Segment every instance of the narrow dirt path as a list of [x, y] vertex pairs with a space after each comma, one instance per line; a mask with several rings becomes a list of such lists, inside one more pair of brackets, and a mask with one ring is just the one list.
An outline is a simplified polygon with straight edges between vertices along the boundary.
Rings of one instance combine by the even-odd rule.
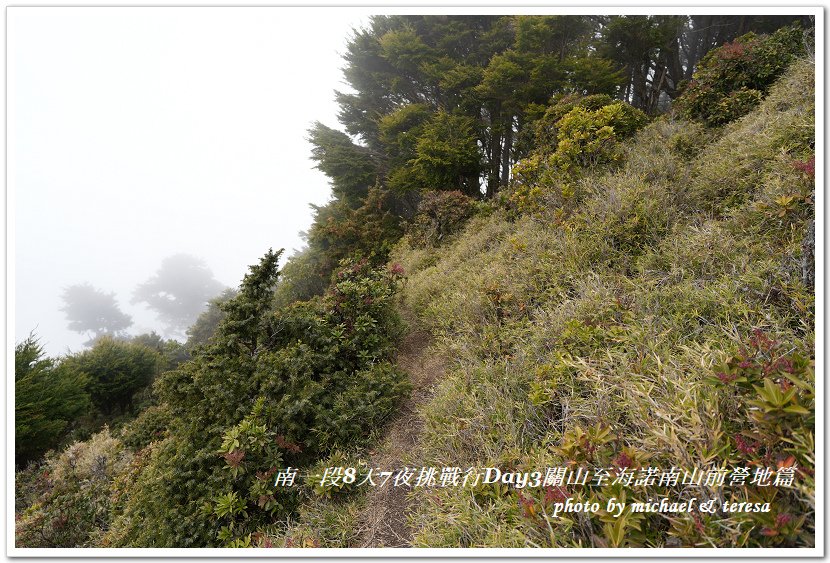
[[[370, 467], [394, 471], [404, 468], [404, 458], [416, 449], [423, 427], [423, 421], [417, 411], [431, 396], [433, 383], [444, 373], [443, 359], [430, 351], [430, 336], [425, 332], [415, 331], [406, 335], [400, 347], [397, 359], [398, 365], [409, 374], [413, 389], [409, 397], [404, 401], [395, 417], [388, 424], [385, 436], [369, 460]], [[409, 547], [412, 535], [407, 522], [407, 517], [411, 510], [411, 501], [406, 497], [411, 488], [403, 486], [393, 487], [391, 478], [384, 487], [374, 487], [369, 493], [366, 506], [361, 516], [359, 540], [354, 547]]]

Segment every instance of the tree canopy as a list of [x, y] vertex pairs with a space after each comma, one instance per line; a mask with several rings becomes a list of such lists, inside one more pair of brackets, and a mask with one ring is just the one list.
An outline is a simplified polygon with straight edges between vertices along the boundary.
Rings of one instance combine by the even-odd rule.
[[157, 314], [160, 321], [166, 325], [168, 331], [173, 334], [181, 334], [193, 324], [206, 307], [210, 299], [216, 297], [225, 287], [215, 279], [212, 272], [201, 259], [185, 254], [177, 254], [165, 258], [156, 274], [135, 288], [131, 303], [144, 303]]
[[160, 357], [158, 353], [143, 344], [117, 340], [105, 336], [98, 340], [91, 349], [66, 358], [61, 364], [62, 368], [78, 374], [87, 381], [87, 389], [94, 405], [104, 414], [110, 414], [117, 409], [123, 412], [132, 402], [133, 394], [151, 383], [156, 373]]
[[81, 333], [86, 333], [90, 338], [85, 344], [89, 345], [99, 338], [106, 335], [117, 337], [123, 334], [123, 331], [133, 324], [131, 316], [121, 311], [118, 304], [114, 293], [106, 293], [94, 287], [90, 284], [85, 283], [71, 286], [65, 288], [62, 297], [65, 306], [60, 310], [65, 312], [70, 330]]

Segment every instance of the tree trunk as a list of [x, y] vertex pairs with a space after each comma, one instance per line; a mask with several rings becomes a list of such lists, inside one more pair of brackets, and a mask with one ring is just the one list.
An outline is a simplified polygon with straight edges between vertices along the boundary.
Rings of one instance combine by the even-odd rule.
[[666, 66], [668, 74], [668, 81], [666, 85], [666, 91], [671, 99], [675, 99], [678, 95], [678, 84], [685, 78], [684, 71], [681, 59], [681, 48], [679, 38], [675, 39], [671, 49], [666, 58]]
[[635, 69], [633, 73], [632, 90], [632, 96], [631, 105], [644, 111], [648, 111], [647, 105], [648, 103], [648, 86], [647, 82], [648, 78], [648, 67], [644, 72], [642, 66]]
[[653, 82], [650, 90], [647, 113], [650, 115], [654, 114], [658, 108], [660, 96], [666, 78], [667, 70], [667, 66], [662, 66], [662, 70], [658, 67], [655, 71], [654, 78], [656, 79], [659, 74], [659, 79], [655, 82]]
[[489, 169], [487, 187], [487, 199], [493, 197], [498, 190], [499, 180], [499, 166], [501, 158], [501, 146], [502, 138], [501, 133], [497, 130], [495, 126], [491, 126], [491, 151], [490, 160], [487, 165]]
[[510, 159], [513, 135], [513, 116], [510, 116], [506, 123], [506, 127], [504, 133], [504, 144], [501, 157], [501, 166], [502, 170], [501, 177], [501, 186], [503, 187], [508, 185], [510, 174]]
[[500, 124], [500, 104], [497, 104], [491, 116], [490, 123], [490, 138], [488, 152], [488, 159], [487, 166], [488, 174], [486, 192], [486, 198], [489, 199], [493, 197], [498, 190], [499, 178], [499, 165], [501, 158], [501, 144], [502, 140]]

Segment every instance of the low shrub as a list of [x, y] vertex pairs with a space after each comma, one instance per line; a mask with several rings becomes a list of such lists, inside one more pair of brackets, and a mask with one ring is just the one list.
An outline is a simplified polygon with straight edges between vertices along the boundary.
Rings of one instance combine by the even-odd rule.
[[418, 211], [413, 220], [407, 229], [407, 233], [414, 244], [421, 246], [436, 246], [461, 229], [466, 221], [474, 212], [474, 200], [466, 196], [459, 191], [429, 191], [424, 194], [418, 206]]
[[118, 440], [110, 435], [107, 427], [85, 442], [79, 442], [72, 445], [59, 455], [48, 459], [36, 470], [33, 486], [35, 497], [28, 506], [17, 514], [15, 525], [15, 542], [17, 547], [93, 547], [99, 538], [108, 528], [113, 515], [110, 497], [110, 489], [113, 481], [129, 464], [131, 455]]
[[168, 408], [163, 405], [151, 405], [145, 409], [134, 419], [123, 426], [121, 430], [121, 440], [125, 445], [134, 450], [138, 450], [144, 448], [152, 442], [160, 440], [165, 437], [167, 428], [170, 422], [170, 413]]

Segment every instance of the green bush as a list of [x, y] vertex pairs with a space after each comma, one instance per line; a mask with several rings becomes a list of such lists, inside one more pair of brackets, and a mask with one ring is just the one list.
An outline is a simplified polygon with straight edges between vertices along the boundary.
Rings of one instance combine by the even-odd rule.
[[170, 421], [170, 414], [168, 409], [163, 405], [151, 405], [140, 412], [136, 418], [126, 424], [121, 431], [121, 439], [124, 444], [134, 450], [138, 450], [144, 448], [152, 442], [163, 439]]
[[700, 63], [692, 80], [676, 103], [677, 108], [687, 119], [700, 121], [712, 126], [728, 123], [746, 114], [757, 105], [773, 83], [795, 59], [805, 54], [805, 44], [802, 30], [797, 27], [785, 27], [770, 35], [758, 35], [750, 33], [709, 52]]
[[558, 141], [558, 122], [566, 115], [574, 109], [579, 108], [590, 111], [596, 111], [607, 105], [615, 103], [614, 99], [607, 95], [601, 94], [586, 96], [581, 96], [570, 94], [556, 100], [545, 110], [542, 117], [533, 122], [528, 128], [532, 135], [532, 145], [538, 149], [545, 146], [554, 148]]
[[93, 403], [98, 410], [106, 415], [110, 415], [117, 411], [123, 413], [132, 405], [134, 394], [151, 383], [160, 366], [161, 358], [158, 353], [142, 344], [121, 341], [108, 337], [102, 337], [96, 341], [91, 349], [66, 358], [62, 363], [63, 367], [86, 376], [89, 382], [87, 388]]
[[557, 146], [554, 155], [554, 163], [566, 171], [572, 166], [587, 168], [615, 160], [619, 157], [615, 150], [615, 142], [629, 137], [640, 128], [647, 123], [648, 119], [644, 113], [625, 103], [617, 102], [592, 111], [581, 107], [574, 108], [558, 122]]
[[[155, 390], [170, 415], [165, 436], [150, 445], [151, 454], [122, 492], [123, 508], [103, 542], [115, 546], [169, 546], [246, 545], [277, 518], [287, 518], [298, 508], [297, 491], [273, 486], [273, 477], [279, 469], [307, 467], [336, 448], [363, 444], [372, 429], [392, 412], [394, 404], [408, 389], [405, 375], [389, 363], [402, 328], [393, 307], [393, 297], [400, 279], [399, 271], [374, 270], [366, 260], [344, 264], [334, 277], [334, 283], [325, 296], [272, 311], [271, 301], [278, 274], [276, 253], [269, 253], [245, 278], [238, 295], [222, 305], [225, 315], [211, 341], [178, 369], [161, 375]], [[148, 439], [144, 428], [151, 420], [136, 421], [125, 438], [140, 445]]]
[[[395, 198], [387, 189], [376, 186], [370, 188], [364, 202], [357, 208], [350, 207], [344, 203], [335, 201], [316, 209], [315, 220], [308, 234], [310, 252], [294, 267], [288, 283], [295, 286], [281, 291], [291, 294], [290, 289], [301, 298], [311, 297], [327, 287], [332, 273], [338, 266], [341, 260], [366, 256], [374, 265], [385, 264], [390, 249], [402, 234], [400, 218], [391, 211]], [[313, 273], [310, 282], [300, 277]], [[311, 291], [300, 286], [311, 284]]]
[[[579, 180], [590, 170], [620, 161], [624, 153], [621, 141], [630, 137], [647, 123], [648, 119], [644, 113], [621, 101], [590, 109], [606, 100], [607, 96], [590, 96], [584, 105], [573, 102], [564, 105], [572, 108], [555, 122], [554, 128], [542, 126], [537, 127], [537, 149], [513, 167], [513, 177], [510, 188], [504, 199], [508, 208], [518, 212], [537, 212], [543, 209], [558, 209], [563, 215], [572, 212], [583, 196]], [[555, 130], [556, 136], [555, 145], [547, 144], [551, 130]], [[550, 119], [547, 115], [542, 121], [546, 123]], [[552, 108], [562, 110], [558, 105]], [[555, 117], [558, 112], [551, 112]]]

